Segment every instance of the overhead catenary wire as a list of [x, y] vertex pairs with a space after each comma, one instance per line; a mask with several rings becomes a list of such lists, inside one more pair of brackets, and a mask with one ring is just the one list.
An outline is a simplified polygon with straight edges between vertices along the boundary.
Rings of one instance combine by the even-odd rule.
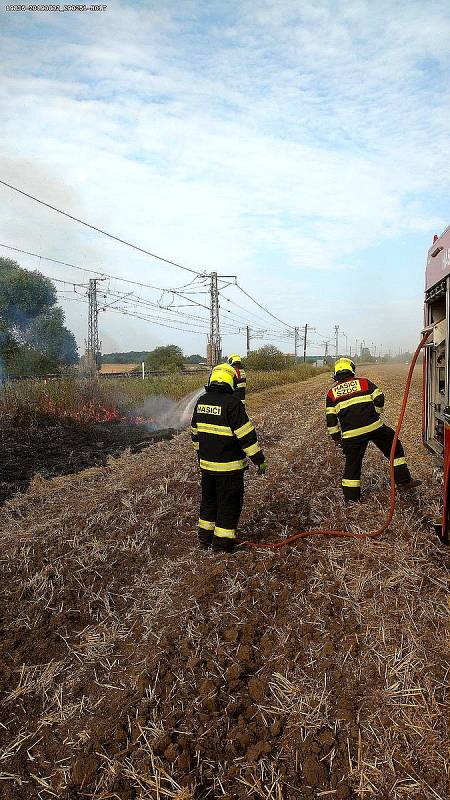
[[[53, 263], [68, 267], [87, 274], [95, 275], [142, 288], [146, 288], [165, 293], [171, 293], [186, 300], [191, 305], [209, 310], [209, 306], [190, 298], [187, 293], [180, 292], [180, 287], [175, 288], [158, 286], [144, 282], [120, 277], [95, 268], [82, 267], [71, 262], [65, 261], [4, 243], [0, 243], [0, 247]], [[231, 303], [256, 319], [262, 327], [258, 330], [269, 333], [268, 338], [272, 338], [277, 334], [281, 336], [280, 340], [288, 340], [292, 334], [281, 330], [272, 332], [265, 327], [265, 321], [261, 316], [251, 311], [225, 295], [221, 289], [220, 295], [227, 303]], [[236, 280], [236, 283], [228, 283], [227, 286], [236, 286], [259, 307], [286, 328], [295, 329], [268, 310], [239, 285]], [[204, 280], [208, 276], [202, 275], [198, 275], [184, 286], [191, 286], [198, 279]], [[243, 324], [248, 324], [248, 319], [242, 318]], [[235, 331], [238, 336], [240, 331]], [[235, 315], [237, 318], [241, 315]]]
[[44, 201], [5, 181], [0, 178], [0, 184], [35, 202], [56, 212], [92, 230], [133, 249], [167, 264], [171, 265], [196, 275], [205, 275], [205, 270], [199, 271], [176, 262], [145, 249], [106, 231]]
[[274, 319], [281, 323], [285, 327], [292, 329], [292, 331], [295, 331], [295, 327], [290, 324], [285, 322], [273, 313], [258, 301], [243, 288], [236, 280], [234, 285], [246, 296], [254, 303], [265, 312]]
[[[209, 320], [198, 317], [180, 310], [175, 305], [173, 308], [159, 305], [159, 303], [154, 303], [145, 299], [140, 299], [133, 295], [126, 295], [110, 290], [99, 294], [107, 299], [109, 295], [116, 298], [115, 303], [121, 300], [126, 303], [131, 304], [137, 307], [142, 306], [156, 311], [165, 312], [169, 314], [176, 314], [187, 325], [190, 320], [195, 320], [196, 326], [204, 325], [204, 332], [207, 332], [209, 328]], [[225, 332], [229, 334], [239, 334], [239, 330], [234, 327], [230, 324], [224, 323]], [[104, 310], [100, 306], [100, 310]]]
[[[117, 309], [111, 307], [106, 310], [106, 313], [118, 313], [122, 314], [156, 324], [163, 327], [179, 331], [186, 333], [186, 328], [183, 328], [169, 324], [158, 319], [128, 311]], [[87, 300], [84, 300], [78, 297], [68, 297], [67, 300], [80, 303], [87, 304]], [[203, 328], [198, 330], [191, 330], [188, 332], [203, 334], [206, 332]]]
[[[292, 335], [290, 331], [295, 332], [295, 327], [284, 321], [256, 299], [245, 289], [236, 281], [226, 283], [220, 290], [220, 297], [228, 303], [231, 303], [242, 310], [247, 315], [254, 317], [262, 327], [254, 331], [255, 338], [277, 339], [279, 341], [288, 341]], [[65, 261], [3, 243], [0, 243], [1, 247], [10, 250], [74, 269], [87, 274], [94, 274], [107, 279], [154, 290], [159, 292], [172, 294], [185, 300], [190, 305], [210, 311], [210, 306], [193, 299], [189, 295], [194, 294], [208, 295], [206, 291], [194, 291], [188, 288], [193, 286], [198, 279], [203, 282], [209, 279], [207, 274], [188, 269], [196, 276], [187, 283], [179, 287], [164, 287], [120, 277], [94, 268], [87, 268]], [[224, 295], [222, 289], [235, 286], [268, 316], [275, 320], [287, 330], [272, 331], [266, 328], [264, 319], [259, 315], [242, 306], [234, 300]], [[0, 183], [26, 196], [82, 223], [108, 236], [115, 237], [58, 209], [1, 180]], [[145, 250], [123, 240], [117, 239], [123, 243], [161, 260], [183, 268], [183, 266]], [[231, 315], [233, 323], [248, 325], [248, 319], [226, 309], [227, 313]], [[237, 336], [243, 331], [233, 329]], [[229, 326], [229, 323], [222, 321], [222, 326]], [[67, 281], [67, 285], [76, 285], [71, 281]], [[63, 279], [50, 278], [55, 281]], [[180, 289], [187, 289], [181, 293]], [[313, 347], [318, 345], [311, 343]]]
[[220, 298], [224, 300], [228, 303], [232, 303], [235, 306], [243, 311], [249, 316], [253, 317], [264, 329], [267, 325], [267, 320], [262, 317], [262, 316], [251, 311], [246, 308], [238, 303], [234, 300], [224, 295], [222, 290], [220, 290]]
[[64, 266], [66, 266], [85, 273], [98, 275], [101, 277], [107, 278], [143, 288], [148, 288], [162, 292], [169, 292], [178, 295], [192, 304], [209, 310], [209, 306], [191, 299], [177, 289], [169, 287], [161, 287], [150, 284], [116, 276], [99, 270], [82, 267], [69, 262], [62, 261], [57, 259], [2, 243], [0, 243], [0, 246], [10, 250]]
[[[99, 295], [105, 302], [110, 298], [114, 298], [113, 303], [121, 302], [134, 304], [135, 308], [114, 309], [127, 316], [131, 316], [166, 327], [185, 332], [207, 334], [208, 330], [208, 321], [170, 308], [165, 308], [153, 303], [144, 301], [140, 303], [139, 298], [132, 297], [110, 290], [103, 290]], [[158, 315], [151, 313], [139, 312], [139, 304], [146, 308], [150, 308], [152, 312], [175, 313], [184, 327], [175, 326], [171, 323], [178, 321], [170, 317]], [[231, 326], [225, 325], [224, 335], [238, 335], [240, 331]], [[113, 310], [111, 302], [105, 306], [99, 302], [99, 311], [103, 312]], [[65, 299], [75, 299], [79, 302], [88, 302], [75, 298], [65, 297]], [[85, 288], [83, 284], [75, 284], [77, 285]], [[75, 290], [74, 294], [79, 294]]]
[[[186, 327], [182, 328], [161, 321], [160, 319], [146, 315], [133, 312], [123, 309], [117, 309], [112, 307], [107, 309], [108, 314], [110, 312], [118, 313], [146, 321], [152, 322], [159, 325], [186, 333], [187, 332], [204, 334], [206, 331], [205, 327], [197, 329], [194, 323], [182, 323], [187, 326], [190, 326], [191, 329], [187, 331]], [[236, 332], [225, 331], [223, 335], [234, 335]]]
[[[82, 267], [71, 262], [65, 261], [4, 243], [0, 243], [1, 247], [52, 263], [71, 268], [89, 275], [95, 274], [101, 277], [139, 287], [152, 289], [164, 293], [172, 294], [186, 300], [189, 304], [209, 311], [209, 306], [192, 299], [178, 290], [181, 288], [162, 287], [117, 276], [98, 269]], [[272, 338], [281, 333], [281, 339], [288, 339], [289, 335], [284, 336], [282, 331], [271, 332], [263, 328], [254, 333], [259, 338]], [[232, 325], [223, 320], [222, 327], [225, 335], [240, 335], [241, 331], [232, 327]], [[264, 320], [229, 298], [220, 293], [223, 298], [239, 307], [245, 312], [257, 318], [260, 324], [264, 324]], [[152, 301], [136, 298], [136, 303], [147, 305], [152, 305]], [[197, 280], [206, 276], [197, 276], [184, 286], [191, 286]], [[65, 281], [69, 285], [74, 285], [73, 281]], [[242, 318], [242, 323], [247, 324], [247, 319]], [[169, 314], [173, 310], [165, 307]], [[154, 303], [159, 308], [163, 308], [158, 304]], [[206, 327], [201, 333], [207, 332]], [[186, 312], [176, 312], [182, 315]], [[208, 320], [204, 320], [206, 326]], [[149, 319], [147, 321], [157, 321]]]

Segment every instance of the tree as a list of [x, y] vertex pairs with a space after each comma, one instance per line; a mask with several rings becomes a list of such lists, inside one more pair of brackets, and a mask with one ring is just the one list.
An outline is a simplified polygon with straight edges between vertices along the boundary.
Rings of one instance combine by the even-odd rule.
[[293, 366], [295, 363], [295, 357], [282, 353], [279, 349], [272, 345], [266, 345], [255, 351], [251, 351], [247, 357], [243, 361], [244, 368], [250, 370], [262, 370], [266, 371], [277, 370]]
[[146, 359], [149, 354], [149, 351], [129, 351], [125, 352], [117, 352], [102, 355], [101, 360], [102, 363], [113, 364], [117, 363], [120, 364], [139, 364]]
[[178, 346], [172, 345], [161, 346], [150, 352], [145, 361], [146, 369], [150, 371], [155, 370], [160, 370], [172, 372], [179, 371], [183, 368], [184, 360], [182, 350]]
[[78, 359], [77, 349], [74, 336], [64, 325], [64, 313], [56, 304], [56, 291], [51, 281], [38, 272], [31, 272], [20, 267], [18, 263], [10, 259], [0, 258], [0, 357], [7, 372], [13, 375], [24, 376], [58, 371], [61, 366], [75, 363]]
[[20, 268], [19, 264], [11, 259], [0, 258], [0, 319], [11, 331], [18, 340], [24, 337], [30, 322], [56, 304], [56, 291], [50, 280], [37, 272], [30, 272]]
[[31, 322], [27, 334], [27, 344], [54, 361], [61, 361], [69, 365], [76, 363], [78, 359], [77, 348], [75, 337], [64, 325], [64, 313], [60, 307], [55, 306], [39, 316]]
[[362, 363], [370, 363], [375, 361], [375, 359], [372, 355], [369, 348], [367, 347], [362, 347], [360, 355], [358, 361]]
[[198, 354], [195, 354], [188, 356], [185, 360], [186, 363], [191, 364], [200, 364], [205, 362], [206, 361], [205, 357]]

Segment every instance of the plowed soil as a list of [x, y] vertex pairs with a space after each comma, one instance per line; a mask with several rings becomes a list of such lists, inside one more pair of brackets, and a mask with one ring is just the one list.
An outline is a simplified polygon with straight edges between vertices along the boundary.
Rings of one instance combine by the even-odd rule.
[[[420, 439], [420, 385], [416, 380], [402, 439], [413, 473], [424, 481], [419, 491], [399, 499], [393, 524], [381, 541], [314, 538], [280, 551], [242, 549], [230, 557], [197, 550], [196, 523], [199, 496], [197, 467], [187, 434], [70, 476], [33, 480], [27, 492], [6, 502], [0, 511], [2, 611], [0, 657], [1, 722], [0, 729], [0, 794], [8, 800], [40, 798], [137, 800], [147, 798], [264, 798], [268, 800], [372, 798], [432, 800], [448, 798], [448, 659], [446, 643], [448, 614], [447, 554], [427, 522], [439, 509], [442, 484]], [[341, 500], [342, 457], [325, 435], [322, 405], [327, 375], [304, 383], [255, 395], [248, 404], [271, 468], [264, 479], [249, 472], [240, 539], [276, 540], [301, 528], [335, 525], [361, 531], [378, 527], [385, 515], [388, 486], [387, 463], [375, 449], [369, 449], [364, 466], [365, 502], [348, 513]], [[387, 392], [387, 420], [393, 422], [400, 404], [405, 368], [374, 367], [367, 371]]]

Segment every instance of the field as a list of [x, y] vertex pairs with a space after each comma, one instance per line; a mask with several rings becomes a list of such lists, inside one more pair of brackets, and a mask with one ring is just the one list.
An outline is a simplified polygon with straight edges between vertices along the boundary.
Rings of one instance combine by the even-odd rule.
[[141, 364], [119, 363], [102, 363], [100, 370], [100, 373], [125, 373], [132, 372], [141, 368]]
[[[382, 540], [312, 539], [282, 550], [241, 550], [228, 557], [197, 550], [198, 471], [187, 433], [74, 475], [34, 479], [28, 491], [0, 507], [2, 609], [0, 656], [1, 721], [0, 730], [0, 792], [5, 799], [180, 800], [260, 798], [267, 800], [366, 800], [447, 800], [449, 768], [448, 711], [448, 553], [430, 530], [427, 517], [437, 515], [442, 487], [420, 438], [420, 383], [416, 377], [402, 439], [414, 475], [424, 480], [419, 492], [399, 499], [393, 523]], [[329, 377], [323, 373], [306, 382], [268, 388], [252, 395], [248, 404], [270, 464], [268, 476], [260, 479], [250, 469], [240, 537], [269, 542], [306, 527], [351, 526], [352, 530], [375, 529], [386, 515], [387, 464], [373, 448], [367, 454], [364, 472], [365, 495], [363, 505], [348, 513], [340, 499], [341, 455], [325, 437], [322, 404]], [[387, 421], [395, 421], [407, 367], [368, 367], [365, 372], [384, 388], [387, 396]]]
[[[60, 380], [29, 380], [7, 384], [0, 392], [0, 502], [27, 488], [34, 474], [39, 473], [46, 478], [73, 473], [92, 466], [106, 465], [110, 457], [116, 457], [129, 447], [133, 452], [155, 439], [166, 438], [187, 424], [182, 411], [185, 397], [198, 390], [208, 377], [199, 373], [192, 375], [177, 375], [148, 378], [144, 381], [138, 378], [113, 378], [97, 382], [70, 379]], [[248, 388], [251, 393], [272, 385], [303, 380], [319, 372], [308, 365], [300, 365], [293, 370], [252, 373]]]
[[[140, 413], [147, 397], [165, 396], [174, 400], [179, 400], [203, 385], [207, 381], [208, 373], [197, 373], [191, 374], [177, 374], [147, 377], [144, 381], [140, 378], [114, 378], [97, 382], [67, 378], [45, 382], [43, 379], [28, 380], [7, 384], [0, 393], [0, 421], [16, 421], [23, 425], [29, 424], [34, 418], [47, 415], [61, 417], [77, 421], [84, 424], [94, 421], [102, 421], [102, 412], [133, 413]], [[248, 382], [248, 391], [253, 392], [272, 387], [305, 380], [325, 370], [312, 367], [308, 364], [300, 364], [292, 368], [280, 370], [251, 372]]]

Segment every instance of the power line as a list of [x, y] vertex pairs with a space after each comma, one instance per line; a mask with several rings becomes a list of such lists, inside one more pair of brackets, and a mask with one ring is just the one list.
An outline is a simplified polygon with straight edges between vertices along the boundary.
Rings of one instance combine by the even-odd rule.
[[201, 307], [206, 308], [209, 312], [209, 306], [190, 299], [176, 289], [172, 289], [167, 287], [160, 287], [136, 281], [130, 279], [122, 278], [94, 269], [87, 269], [71, 263], [59, 260], [36, 253], [1, 243], [0, 246], [10, 250], [28, 255], [54, 263], [81, 271], [87, 274], [96, 274], [110, 279], [119, 281], [144, 288], [148, 288], [159, 291], [172, 293], [178, 295], [192, 304]]
[[229, 303], [231, 303], [235, 306], [242, 310], [247, 314], [255, 318], [258, 322], [264, 326], [266, 324], [266, 320], [263, 319], [261, 315], [255, 313], [242, 306], [238, 303], [232, 299], [224, 295], [222, 290], [220, 291], [220, 296]]
[[[178, 289], [192, 286], [199, 277], [203, 281], [209, 280], [210, 276], [164, 258], [106, 232], [34, 197], [0, 179], [0, 184], [5, 186], [25, 196], [106, 236], [164, 262], [188, 271], [196, 275], [194, 279], [180, 287], [174, 288], [157, 286], [142, 282], [119, 277], [96, 269], [84, 268], [74, 264], [49, 257], [37, 253], [1, 243], [0, 246], [13, 251], [81, 271], [87, 274], [95, 274], [105, 278], [136, 286], [174, 295], [186, 300], [189, 304], [210, 311], [210, 306], [192, 299], [185, 295], [193, 293], [189, 291], [182, 293]], [[295, 327], [285, 322], [257, 300], [239, 284], [235, 278], [234, 282], [226, 284], [226, 286], [235, 286], [258, 307], [265, 313], [284, 327], [295, 332]], [[281, 341], [289, 340], [293, 334], [289, 332], [262, 329], [253, 333], [258, 338], [275, 338]], [[163, 307], [148, 300], [135, 298], [134, 302], [139, 305], [148, 305], [170, 313], [176, 313], [184, 317], [192, 317], [184, 312], [180, 312], [177, 308]], [[220, 291], [222, 298], [256, 319], [264, 325], [264, 320], [259, 316], [225, 295]], [[73, 282], [56, 278], [49, 279], [73, 286], [84, 286]], [[233, 328], [229, 323], [225, 323], [229, 334], [239, 335], [240, 331]], [[245, 324], [247, 319], [233, 312], [228, 312], [237, 320], [241, 319]], [[173, 327], [153, 318], [148, 320], [167, 327]], [[200, 295], [206, 292], [194, 292]], [[132, 312], [126, 312], [132, 317]], [[177, 330], [184, 330], [180, 328], [173, 328]], [[199, 319], [199, 323], [204, 321]]]
[[[168, 328], [186, 333], [186, 328], [181, 328], [176, 326], [170, 325], [155, 318], [134, 313], [129, 311], [119, 309], [109, 308], [108, 307], [107, 312], [119, 313], [128, 316], [143, 320], [148, 322], [152, 322], [163, 327]], [[65, 299], [85, 304], [86, 306], [87, 300], [83, 300], [77, 297], [66, 298]], [[187, 332], [204, 334], [206, 331], [204, 328], [199, 330], [191, 330]]]
[[[131, 297], [111, 290], [104, 290], [97, 295], [107, 301], [109, 297], [114, 297], [114, 303], [121, 302], [132, 303], [136, 306], [142, 305], [162, 312], [172, 312], [183, 318], [182, 322], [185, 327], [180, 328], [167, 323], [177, 322], [169, 317], [162, 318], [149, 313], [145, 315], [128, 309], [112, 309], [112, 304], [102, 307], [103, 304], [97, 300], [99, 311], [113, 310], [128, 316], [134, 316], [140, 319], [174, 329], [186, 332], [206, 334], [208, 331], [208, 321], [171, 309], [166, 309], [145, 300], [141, 302], [138, 298]], [[239, 331], [231, 326], [226, 325], [225, 333], [228, 335], [238, 335]], [[65, 299], [85, 302], [73, 297], [65, 297]], [[85, 288], [84, 284], [75, 284], [75, 286], [81, 286]]]
[[[236, 312], [232, 311], [220, 304], [220, 307], [222, 314], [221, 318], [223, 319], [226, 314], [225, 319], [229, 318], [241, 325], [247, 325], [250, 319], [241, 314], [237, 314]], [[264, 321], [258, 320], [259, 324], [258, 326], [261, 330], [266, 329]], [[256, 321], [251, 324], [256, 325]]]
[[[74, 286], [87, 288], [88, 284], [83, 284], [65, 280], [46, 275], [43, 276], [54, 282], [60, 283], [75, 287]], [[68, 291], [70, 290], [65, 290]]]
[[[46, 256], [42, 254], [27, 250], [0, 242], [0, 246], [10, 250], [53, 263], [68, 267], [82, 272], [86, 274], [95, 274], [107, 278], [131, 285], [152, 289], [157, 291], [170, 293], [178, 296], [186, 300], [192, 305], [210, 310], [209, 306], [192, 299], [181, 292], [176, 288], [162, 287], [130, 279], [123, 278], [92, 268], [85, 268], [75, 264]], [[258, 315], [250, 311], [232, 299], [219, 292], [225, 301], [234, 305], [264, 324], [264, 320]], [[264, 311], [283, 325], [287, 325], [263, 306], [244, 290], [237, 282], [228, 285], [235, 285]], [[199, 277], [205, 279], [209, 277], [196, 272], [196, 277], [190, 282], [186, 286], [192, 285]], [[243, 322], [248, 322], [244, 318]]]
[[[262, 321], [265, 325], [265, 321], [260, 315], [253, 312], [242, 306], [234, 300], [225, 296], [222, 291], [220, 295], [229, 302], [233, 303], [237, 307], [244, 311], [248, 314], [254, 317], [259, 321]], [[265, 307], [258, 304], [261, 308], [272, 316], [273, 316]], [[277, 321], [280, 321], [283, 326], [286, 327], [286, 324], [280, 320], [276, 317]], [[236, 285], [240, 289], [242, 288], [237, 284], [227, 284], [230, 285]]]
[[[137, 306], [141, 306], [170, 314], [175, 314], [186, 321], [195, 320], [197, 325], [204, 324], [208, 327], [208, 320], [179, 310], [176, 306], [172, 308], [163, 306], [145, 299], [138, 298], [134, 295], [124, 295], [118, 292], [111, 290], [107, 290], [103, 295], [107, 300], [109, 295], [117, 298], [114, 302], [122, 301]], [[225, 322], [224, 325], [228, 330], [229, 333], [234, 333], [239, 334], [239, 330], [230, 323]]]
[[103, 230], [64, 211], [14, 186], [0, 179], [0, 184], [5, 186], [18, 193], [78, 223], [129, 247], [135, 250], [150, 256], [158, 260], [197, 275], [203, 275], [204, 271], [200, 272], [158, 255], [154, 253]]
[[[164, 327], [169, 328], [183, 332], [206, 334], [206, 329], [201, 328], [196, 330], [194, 323], [185, 323], [192, 327], [192, 329], [187, 331], [186, 328], [180, 328], [161, 321], [156, 318], [149, 316], [132, 312], [122, 309], [108, 308], [107, 311], [121, 314], [133, 317], [160, 325]], [[225, 331], [225, 335], [233, 335], [230, 333]]]
[[295, 331], [295, 327], [285, 322], [275, 315], [264, 306], [258, 301], [254, 298], [244, 289], [236, 281], [235, 286], [245, 295], [260, 308], [264, 311], [270, 316], [275, 319], [279, 322], [284, 326], [289, 328]]

